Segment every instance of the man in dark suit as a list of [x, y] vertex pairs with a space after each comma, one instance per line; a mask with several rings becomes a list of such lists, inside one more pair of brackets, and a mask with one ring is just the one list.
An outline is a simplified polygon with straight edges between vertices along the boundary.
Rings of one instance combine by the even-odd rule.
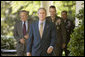
[[56, 47], [54, 51], [56, 57], [57, 56], [62, 56], [62, 49], [64, 46], [66, 38], [66, 32], [64, 23], [61, 18], [56, 15], [56, 7], [54, 6], [50, 6], [49, 8], [50, 16], [47, 17], [47, 20], [52, 22], [56, 25], [57, 37]]
[[27, 20], [28, 18], [28, 12], [24, 10], [23, 10], [19, 12], [20, 18], [20, 20], [16, 22], [15, 26], [14, 27], [14, 36], [17, 42], [17, 47], [16, 45], [17, 53], [18, 56], [22, 56], [26, 55], [26, 47], [28, 43], [27, 44], [28, 41], [27, 40], [29, 37], [28, 33], [29, 31], [29, 27], [31, 23], [32, 20]]
[[28, 43], [27, 52], [27, 56], [52, 56], [54, 47], [55, 45], [56, 37], [55, 33], [56, 35], [55, 25], [51, 22], [47, 21], [45, 17], [46, 17], [46, 10], [43, 8], [39, 8], [38, 13], [39, 20], [34, 22], [31, 26], [30, 29], [29, 33], [29, 37], [28, 41], [29, 39]]
[[67, 11], [62, 11], [61, 14], [61, 18], [62, 18], [65, 25], [66, 33], [66, 39], [65, 46], [63, 50], [65, 51], [65, 55], [68, 56], [69, 52], [69, 50], [67, 50], [67, 44], [69, 43], [70, 39], [70, 35], [73, 31], [74, 27], [75, 27], [73, 23], [70, 19], [67, 18]]

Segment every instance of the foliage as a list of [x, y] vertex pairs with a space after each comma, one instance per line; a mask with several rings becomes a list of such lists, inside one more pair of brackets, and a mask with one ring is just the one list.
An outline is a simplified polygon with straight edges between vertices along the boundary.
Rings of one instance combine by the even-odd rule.
[[80, 23], [79, 27], [75, 28], [73, 33], [71, 35], [71, 39], [68, 45], [69, 48], [68, 48], [70, 52], [70, 54], [68, 55], [73, 56], [84, 56], [84, 8], [82, 8], [79, 12], [79, 14], [77, 14], [77, 18], [83, 22], [80, 22]]
[[11, 49], [9, 50], [14, 49], [15, 49], [16, 45], [16, 41], [13, 37], [7, 38], [9, 37], [2, 37], [1, 40], [1, 49]]
[[[18, 11], [19, 9], [24, 10], [30, 11], [29, 12], [29, 13], [31, 16], [34, 11], [37, 12], [37, 11], [40, 6], [40, 1], [35, 1], [37, 2], [33, 1], [12, 1], [11, 4], [12, 9], [12, 13], [14, 13]], [[36, 6], [35, 7], [35, 5], [36, 5]]]
[[66, 10], [68, 13], [68, 18], [69, 18], [73, 21], [75, 17], [75, 11], [76, 5], [75, 7], [76, 1], [54, 1], [53, 3], [56, 7], [58, 17], [59, 16], [61, 16], [61, 11]]

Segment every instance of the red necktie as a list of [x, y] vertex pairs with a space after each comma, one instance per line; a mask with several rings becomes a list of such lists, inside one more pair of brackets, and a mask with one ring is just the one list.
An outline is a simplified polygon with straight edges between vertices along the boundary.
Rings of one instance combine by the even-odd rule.
[[23, 35], [26, 35], [26, 26], [24, 21], [23, 28]]

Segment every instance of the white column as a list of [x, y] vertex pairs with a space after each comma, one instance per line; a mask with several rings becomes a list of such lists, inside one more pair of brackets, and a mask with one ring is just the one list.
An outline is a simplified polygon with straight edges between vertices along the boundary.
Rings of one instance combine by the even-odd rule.
[[45, 8], [47, 12], [47, 16], [50, 16], [49, 11], [49, 6], [52, 5], [53, 5], [53, 1], [41, 1], [41, 7], [44, 7]]
[[[78, 14], [80, 9], [83, 7], [85, 6], [80, 4], [84, 3], [84, 1], [76, 1], [76, 14]], [[76, 17], [75, 19], [75, 26], [78, 26], [79, 22], [79, 21]]]

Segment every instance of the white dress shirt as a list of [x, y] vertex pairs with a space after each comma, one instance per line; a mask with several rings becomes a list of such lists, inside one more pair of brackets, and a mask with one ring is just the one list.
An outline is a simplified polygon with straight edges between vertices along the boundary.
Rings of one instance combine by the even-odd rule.
[[40, 26], [42, 22], [43, 24], [43, 30], [44, 32], [45, 22], [47, 20], [41, 21], [39, 19], [39, 24], [38, 25], [40, 30]]
[[[25, 21], [26, 28], [26, 32], [28, 29], [28, 21]], [[23, 29], [24, 22], [23, 20], [22, 23], [22, 27]]]
[[[43, 21], [43, 30], [44, 32], [45, 23], [46, 25], [46, 20], [42, 21], [39, 20], [39, 24], [38, 25], [40, 30], [40, 25]], [[48, 46], [51, 48], [53, 48], [53, 46]]]

